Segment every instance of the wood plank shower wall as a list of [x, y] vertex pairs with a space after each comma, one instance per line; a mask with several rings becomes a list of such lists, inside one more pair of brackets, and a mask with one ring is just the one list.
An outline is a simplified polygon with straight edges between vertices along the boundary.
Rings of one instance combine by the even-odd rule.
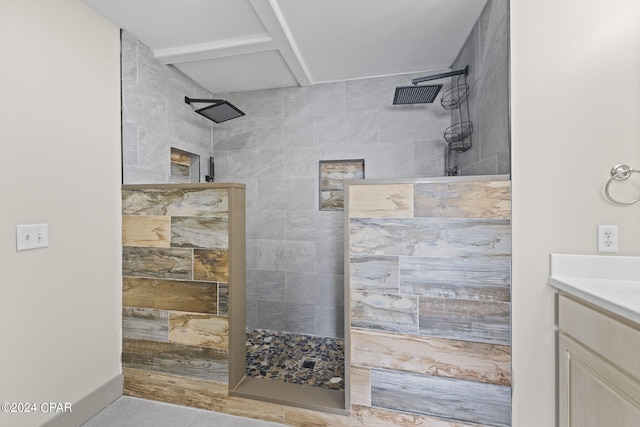
[[511, 388], [510, 357], [510, 271], [511, 249], [510, 222], [510, 181], [457, 181], [453, 177], [451, 182], [391, 184], [354, 184], [349, 186], [348, 213], [351, 363], [351, 403], [356, 407], [402, 412], [493, 426], [510, 426]]
[[[346, 416], [228, 396], [229, 345], [244, 356], [244, 341], [229, 344], [230, 312], [236, 306], [227, 299], [227, 289], [234, 290], [233, 275], [225, 276], [225, 262], [235, 263], [235, 275], [244, 271], [244, 243], [239, 251], [226, 256], [224, 224], [235, 217], [226, 197], [233, 191], [245, 192], [243, 188], [181, 189], [172, 185], [165, 189], [125, 186], [123, 190], [123, 338], [123, 367], [126, 395], [174, 403], [296, 426], [432, 426], [436, 427], [505, 426], [510, 424], [511, 353], [510, 348], [510, 251], [510, 181], [453, 181], [397, 184], [356, 183], [348, 186], [347, 225], [348, 267], [347, 297], [350, 301], [350, 382], [351, 416]], [[239, 327], [244, 331], [244, 306]], [[240, 216], [244, 222], [244, 204]]]
[[[241, 184], [217, 184], [126, 185], [122, 189], [123, 219], [123, 346], [122, 360], [125, 383], [125, 394], [173, 403], [214, 409], [217, 399], [226, 401], [231, 371], [231, 383], [237, 382], [244, 374], [244, 364], [229, 359], [230, 349], [245, 355], [244, 277], [245, 273], [245, 186]], [[193, 394], [199, 388], [207, 392], [203, 395]], [[236, 304], [229, 303], [234, 297]]]

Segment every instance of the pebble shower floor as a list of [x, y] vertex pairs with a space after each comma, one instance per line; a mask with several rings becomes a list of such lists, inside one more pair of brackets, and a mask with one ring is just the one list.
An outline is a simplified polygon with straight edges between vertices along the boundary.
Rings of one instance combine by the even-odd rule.
[[247, 376], [261, 378], [336, 390], [344, 390], [344, 340], [331, 338], [295, 334], [256, 329], [247, 329]]

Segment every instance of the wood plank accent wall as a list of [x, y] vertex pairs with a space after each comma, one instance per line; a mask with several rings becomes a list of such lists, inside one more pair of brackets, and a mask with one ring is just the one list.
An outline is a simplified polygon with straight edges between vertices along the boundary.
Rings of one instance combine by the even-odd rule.
[[355, 183], [348, 187], [348, 281], [350, 301], [351, 394], [352, 404], [389, 414], [408, 413], [449, 422], [470, 423], [489, 426], [509, 426], [511, 421], [510, 287], [511, 283], [510, 181], [465, 181], [453, 179], [445, 182], [395, 184]]
[[[233, 187], [211, 192], [204, 199], [199, 191], [207, 185], [140, 188], [123, 187], [123, 214], [140, 218], [123, 220], [123, 263], [126, 273], [123, 282], [123, 369], [126, 395], [217, 411], [292, 426], [362, 427], [377, 426], [481, 427], [510, 425], [510, 242], [509, 181], [475, 183], [350, 185], [348, 203], [348, 242], [349, 253], [347, 295], [350, 300], [351, 327], [346, 336], [350, 346], [349, 363], [350, 416], [329, 413], [229, 396], [229, 386], [238, 383], [244, 374], [245, 337], [244, 278], [244, 193]], [[229, 248], [224, 248], [224, 239], [212, 230], [191, 240], [186, 237], [207, 222], [216, 230], [227, 213]], [[431, 198], [458, 200], [448, 206]], [[466, 192], [476, 201], [464, 200]], [[171, 218], [168, 237], [166, 218]], [[234, 237], [240, 235], [241, 247]]]
[[[244, 292], [245, 248], [244, 219], [244, 184], [187, 184], [183, 185], [136, 185], [124, 186], [122, 192], [123, 216], [123, 348], [122, 359], [128, 395], [131, 390], [148, 390], [148, 384], [139, 382], [144, 373], [166, 380], [163, 386], [156, 380], [154, 391], [144, 397], [162, 400], [163, 394], [156, 389], [165, 387], [167, 391], [175, 387], [176, 378], [200, 380], [207, 382], [217, 390], [228, 388], [230, 363], [229, 356], [231, 333], [229, 306], [233, 287], [243, 288], [236, 292], [241, 297]], [[242, 315], [235, 328], [236, 335], [241, 335], [243, 355], [245, 334], [244, 313], [244, 299], [239, 298], [236, 316]], [[244, 365], [240, 364], [235, 370], [244, 370]]]

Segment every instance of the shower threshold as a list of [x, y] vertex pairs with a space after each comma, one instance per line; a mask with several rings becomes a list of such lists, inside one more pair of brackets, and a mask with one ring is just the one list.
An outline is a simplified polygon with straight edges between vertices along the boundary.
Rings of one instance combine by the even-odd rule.
[[230, 396], [240, 397], [280, 404], [307, 409], [344, 415], [349, 415], [349, 411], [345, 409], [345, 391], [327, 389], [305, 385], [275, 381], [263, 378], [245, 377], [234, 389], [229, 391]]

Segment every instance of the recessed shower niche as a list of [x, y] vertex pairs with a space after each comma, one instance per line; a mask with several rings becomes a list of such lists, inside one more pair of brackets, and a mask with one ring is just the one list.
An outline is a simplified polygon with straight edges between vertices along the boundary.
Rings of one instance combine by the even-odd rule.
[[170, 183], [195, 183], [200, 182], [200, 157], [199, 155], [171, 147], [170, 156]]
[[319, 162], [319, 193], [320, 197], [319, 202], [319, 209], [322, 211], [340, 211], [344, 210], [344, 180], [364, 179], [365, 173], [364, 159], [358, 159], [356, 160], [323, 160]]

